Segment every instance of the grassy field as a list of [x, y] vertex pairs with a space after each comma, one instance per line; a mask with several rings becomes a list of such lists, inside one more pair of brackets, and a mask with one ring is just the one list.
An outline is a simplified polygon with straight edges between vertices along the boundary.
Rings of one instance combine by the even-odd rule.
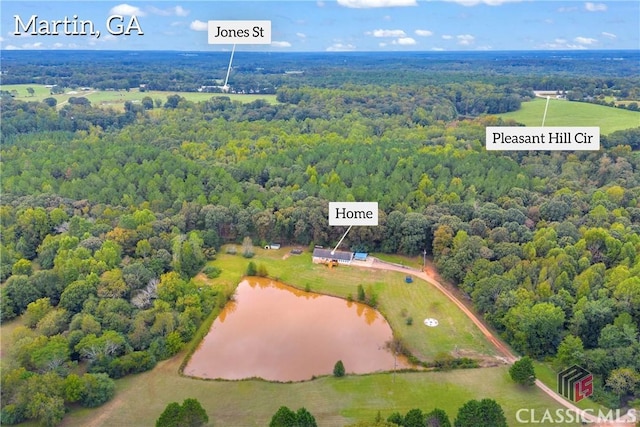
[[[351, 267], [338, 267], [334, 269], [311, 263], [311, 253], [287, 256], [290, 248], [283, 248], [279, 250], [268, 250], [257, 248], [254, 263], [265, 265], [270, 276], [276, 278], [285, 283], [304, 289], [346, 298], [350, 295], [357, 299], [357, 286], [362, 284], [367, 294], [373, 291], [378, 297], [378, 309], [384, 314], [394, 331], [395, 336], [402, 339], [414, 355], [422, 360], [431, 360], [440, 352], [450, 353], [457, 349], [459, 355], [476, 355], [491, 356], [495, 354], [494, 349], [485, 339], [479, 329], [442, 294], [424, 282], [418, 281], [411, 284], [405, 284], [405, 275], [401, 273]], [[222, 254], [212, 263], [222, 269], [222, 274], [214, 283], [223, 283], [228, 286], [237, 284], [249, 261], [241, 256]], [[441, 324], [436, 328], [426, 328], [422, 322], [427, 317], [437, 318]], [[413, 325], [407, 325], [407, 317], [413, 317]]]
[[[321, 427], [341, 426], [361, 420], [373, 419], [379, 410], [384, 418], [396, 411], [405, 412], [414, 407], [427, 411], [437, 407], [444, 409], [453, 420], [459, 407], [469, 399], [493, 398], [503, 407], [510, 426], [517, 426], [516, 413], [521, 408], [532, 409], [540, 413], [546, 410], [554, 411], [560, 406], [535, 387], [528, 388], [515, 385], [510, 379], [507, 366], [444, 372], [427, 371], [419, 372], [385, 373], [337, 378], [326, 376], [311, 381], [283, 384], [258, 380], [228, 381], [201, 380], [180, 376], [179, 368], [186, 354], [186, 350], [172, 358], [162, 362], [152, 371], [116, 380], [116, 396], [108, 403], [97, 409], [74, 409], [64, 419], [62, 426], [139, 426], [152, 425], [168, 403], [192, 397], [200, 401], [210, 417], [209, 426], [265, 426], [281, 404], [294, 409], [304, 406], [315, 416]], [[453, 346], [487, 355], [493, 354], [493, 349], [465, 316], [435, 290], [425, 282], [404, 283], [404, 274], [341, 266], [331, 270], [324, 266], [311, 264], [311, 254], [288, 255], [288, 249], [268, 250], [256, 248], [256, 256], [250, 261], [267, 266], [269, 275], [291, 285], [340, 296], [355, 295], [358, 283], [378, 293], [379, 307], [394, 329], [420, 358], [429, 358], [441, 351], [451, 351]], [[223, 269], [220, 277], [210, 280], [201, 275], [195, 280], [231, 290], [237, 285], [250, 259], [221, 253], [213, 264]], [[11, 343], [10, 333], [21, 323], [17, 320], [1, 326], [2, 350], [5, 354]], [[423, 316], [438, 317], [442, 324], [437, 328], [428, 328], [421, 324]], [[544, 376], [552, 386], [556, 382], [553, 372], [543, 365], [538, 365]], [[416, 320], [412, 326], [406, 325], [403, 309]], [[391, 258], [395, 262], [417, 263], [417, 259]]]
[[[177, 94], [190, 101], [196, 102], [208, 100], [216, 96], [227, 96], [233, 101], [238, 101], [246, 103], [261, 99], [273, 104], [277, 103], [275, 95], [269, 95], [249, 94], [245, 95], [239, 94], [223, 94], [192, 92], [154, 91], [140, 92], [137, 88], [129, 91], [117, 91], [89, 90], [87, 91], [66, 89], [64, 94], [54, 95], [50, 95], [50, 90], [43, 85], [23, 84], [18, 85], [1, 85], [0, 89], [11, 92], [15, 90], [17, 93], [16, 99], [27, 101], [40, 101], [48, 97], [54, 97], [58, 102], [58, 106], [63, 106], [70, 97], [85, 97], [90, 100], [93, 106], [108, 107], [122, 111], [126, 101], [141, 102], [142, 98], [148, 96], [155, 100], [160, 99], [162, 103], [166, 102], [168, 96]], [[34, 89], [34, 94], [32, 97], [27, 90], [28, 86]]]
[[[616, 131], [640, 126], [640, 113], [622, 109], [586, 103], [563, 100], [551, 99], [549, 105], [545, 122], [545, 126], [600, 126], [600, 133], [605, 135]], [[511, 119], [529, 126], [540, 126], [543, 118], [546, 99], [538, 98], [532, 101], [523, 103], [520, 110], [498, 115], [504, 119]]]
[[340, 426], [360, 420], [372, 420], [379, 410], [385, 418], [395, 411], [405, 412], [412, 408], [420, 408], [425, 412], [437, 407], [444, 409], [453, 421], [459, 407], [469, 399], [493, 398], [500, 403], [511, 426], [517, 425], [516, 412], [521, 408], [532, 408], [537, 411], [554, 410], [559, 406], [536, 388], [526, 388], [514, 385], [509, 378], [506, 367], [436, 372], [385, 374], [377, 374], [339, 378], [324, 377], [311, 381], [287, 384], [271, 383], [257, 380], [235, 381], [204, 381], [179, 376], [176, 372], [180, 361], [179, 356], [164, 362], [152, 371], [117, 381], [117, 392], [115, 398], [102, 407], [92, 410], [74, 411], [66, 417], [63, 426], [137, 426], [152, 425], [167, 404], [173, 401], [181, 402], [188, 397], [196, 398], [202, 403], [210, 418], [209, 426], [265, 426], [281, 404], [294, 409], [304, 406], [316, 417], [319, 426], [327, 427]]

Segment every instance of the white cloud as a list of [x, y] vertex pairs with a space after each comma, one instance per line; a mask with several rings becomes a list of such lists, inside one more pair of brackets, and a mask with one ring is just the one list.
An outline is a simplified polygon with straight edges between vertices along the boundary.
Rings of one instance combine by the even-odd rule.
[[190, 29], [196, 31], [207, 31], [208, 29], [208, 24], [209, 23], [198, 20], [194, 20], [190, 25]]
[[144, 16], [147, 14], [138, 7], [133, 6], [126, 4], [120, 4], [110, 9], [109, 13], [112, 15], [117, 15], [130, 16], [134, 15], [139, 16]]
[[178, 5], [174, 8], [174, 12], [176, 16], [186, 17], [189, 13], [189, 10], [187, 10]]
[[617, 38], [617, 36], [615, 34], [606, 32], [602, 32], [601, 35], [608, 38], [613, 39]]
[[3, 48], [6, 50], [20, 50], [20, 48], [14, 45], [7, 45], [7, 46]]
[[386, 47], [387, 45], [387, 43], [385, 42], [381, 42], [377, 45], [380, 47]]
[[441, 38], [445, 40], [449, 40], [453, 38], [453, 36], [449, 35], [442, 35]]
[[342, 6], [352, 8], [368, 8], [391, 7], [396, 7], [417, 6], [417, 0], [337, 0], [337, 3]]
[[562, 13], [569, 12], [573, 12], [577, 10], [578, 10], [578, 8], [574, 6], [570, 6], [572, 7], [561, 7], [557, 9], [557, 11]]
[[402, 45], [406, 46], [407, 45], [413, 45], [417, 44], [416, 40], [410, 37], [404, 37], [396, 40], [392, 41], [392, 44], [397, 45]]
[[4, 42], [5, 41], [4, 37], [0, 36], [0, 42]]
[[[44, 45], [43, 44], [42, 42], [37, 42], [33, 43], [28, 43], [22, 44], [20, 48], [17, 49], [42, 49]], [[4, 49], [9, 49], [9, 46], [8, 46]]]
[[445, 51], [445, 49], [443, 48], [435, 47], [430, 50], [434, 51]]
[[505, 3], [519, 2], [523, 0], [445, 0], [443, 1], [454, 2], [464, 6], [475, 6], [479, 4], [483, 4], [491, 6], [497, 6], [501, 5]]
[[62, 48], [65, 46], [63, 45], [65, 44], [57, 42], [59, 43], [54, 43], [53, 47], [57, 49]]
[[392, 19], [393, 18], [389, 15], [385, 15], [383, 18], [383, 20], [387, 21], [391, 21]]
[[351, 44], [345, 44], [337, 42], [330, 46], [330, 47], [326, 48], [326, 51], [342, 52], [347, 51], [352, 51], [356, 49], [356, 46]]
[[275, 47], [284, 48], [290, 47], [292, 46], [290, 42], [286, 41], [272, 41], [271, 46]]
[[475, 42], [475, 37], [471, 35], [467, 34], [462, 34], [464, 35], [458, 35], [456, 36], [459, 45], [464, 45], [466, 46], [471, 44]]
[[365, 33], [368, 35], [372, 35], [374, 37], [381, 37], [379, 38], [388, 37], [405, 37], [406, 33], [402, 30], [392, 30], [376, 29], [375, 31]]
[[606, 5], [602, 3], [598, 3], [586, 2], [585, 5], [585, 9], [590, 12], [602, 12], [607, 10], [607, 6]]
[[592, 38], [578, 36], [574, 38], [574, 41], [582, 45], [589, 45], [593, 44], [597, 42], [597, 40]]
[[307, 37], [306, 34], [299, 32], [295, 34], [297, 35], [296, 36], [303, 39]]
[[317, 6], [319, 7], [323, 7], [325, 6], [325, 2], [323, 1], [317, 1]]
[[563, 50], [567, 49], [571, 50], [575, 50], [588, 49], [584, 46], [586, 45], [569, 43], [566, 39], [562, 38], [556, 38], [553, 42], [549, 43], [545, 43], [540, 46], [540, 48], [544, 49]]
[[174, 16], [186, 17], [191, 12], [185, 9], [181, 6], [172, 7], [165, 9], [160, 9], [152, 6], [147, 9], [153, 14], [163, 16]]
[[428, 30], [424, 30], [418, 29], [419, 30], [415, 30], [415, 34], [422, 37], [428, 37], [433, 35], [433, 32]]

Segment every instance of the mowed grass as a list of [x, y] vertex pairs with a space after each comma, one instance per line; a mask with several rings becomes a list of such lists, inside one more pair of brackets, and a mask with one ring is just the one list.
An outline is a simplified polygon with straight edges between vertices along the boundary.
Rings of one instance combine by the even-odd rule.
[[[91, 90], [83, 91], [79, 89], [65, 89], [65, 94], [51, 95], [50, 90], [43, 85], [27, 84], [20, 84], [18, 85], [1, 85], [0, 89], [12, 92], [14, 89], [17, 93], [16, 99], [24, 101], [41, 101], [46, 98], [52, 97], [58, 101], [58, 105], [62, 106], [67, 102], [70, 97], [85, 97], [90, 100], [93, 106], [108, 108], [112, 108], [119, 111], [124, 111], [124, 102], [129, 101], [136, 103], [141, 102], [143, 98], [148, 96], [154, 100], [159, 99], [163, 105], [167, 101], [167, 97], [176, 94], [183, 97], [188, 101], [197, 102], [210, 100], [212, 97], [227, 96], [233, 101], [238, 101], [244, 103], [249, 103], [259, 99], [264, 100], [271, 104], [277, 103], [275, 95], [259, 94], [232, 94], [189, 92], [161, 91], [146, 91], [142, 92], [137, 89], [115, 91], [95, 90]], [[30, 95], [26, 89], [30, 86], [34, 91], [34, 96]]]
[[[565, 100], [550, 99], [545, 122], [545, 126], [564, 126], [568, 127], [589, 126], [595, 126], [600, 127], [600, 133], [604, 135], [620, 130], [638, 127], [640, 126], [640, 113], [628, 110], [581, 102], [573, 102]], [[547, 99], [537, 98], [531, 101], [522, 103], [521, 108], [517, 111], [496, 115], [505, 119], [512, 119], [527, 126], [541, 126]]]
[[[367, 295], [376, 294], [378, 302], [378, 308], [388, 321], [396, 337], [402, 340], [414, 356], [424, 361], [431, 361], [440, 353], [445, 353], [470, 356], [495, 356], [495, 350], [475, 325], [450, 301], [440, 292], [424, 281], [416, 279], [410, 284], [405, 283], [406, 274], [351, 266], [341, 266], [331, 269], [323, 265], [313, 264], [309, 251], [299, 255], [286, 256], [291, 248], [268, 250], [256, 248], [256, 256], [250, 260], [238, 255], [220, 254], [217, 260], [212, 263], [222, 269], [222, 275], [210, 283], [220, 283], [229, 286], [239, 281], [250, 261], [265, 266], [270, 277], [298, 288], [345, 298], [351, 297], [356, 301], [358, 293], [358, 285], [362, 285]], [[440, 326], [433, 328], [423, 325], [424, 318], [437, 318]], [[414, 321], [412, 325], [406, 324], [409, 317]]]
[[[379, 410], [384, 419], [394, 411], [405, 412], [413, 408], [429, 411], [436, 407], [444, 409], [453, 421], [459, 407], [469, 399], [493, 398], [502, 406], [510, 426], [517, 426], [516, 412], [521, 408], [534, 409], [539, 413], [560, 408], [557, 404], [537, 389], [518, 386], [510, 381], [507, 367], [461, 370], [446, 372], [422, 372], [377, 374], [336, 378], [328, 376], [305, 382], [283, 384], [255, 380], [233, 381], [207, 381], [178, 376], [177, 371], [182, 354], [161, 363], [152, 371], [118, 380], [116, 397], [98, 409], [73, 411], [64, 419], [63, 426], [151, 426], [169, 403], [190, 398], [199, 399], [209, 416], [209, 426], [265, 426], [280, 406], [285, 405], [295, 410], [304, 406], [314, 415], [319, 425], [324, 427], [343, 426], [357, 421], [374, 419]], [[553, 423], [540, 423], [542, 427]]]

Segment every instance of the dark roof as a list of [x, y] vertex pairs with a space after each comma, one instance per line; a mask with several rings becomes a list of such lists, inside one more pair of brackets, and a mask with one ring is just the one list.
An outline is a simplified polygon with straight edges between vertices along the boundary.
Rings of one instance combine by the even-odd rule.
[[321, 258], [341, 260], [345, 260], [349, 261], [352, 260], [352, 252], [337, 251], [332, 255], [331, 253], [332, 251], [328, 249], [322, 249], [316, 248], [313, 253], [313, 257], [317, 257]]

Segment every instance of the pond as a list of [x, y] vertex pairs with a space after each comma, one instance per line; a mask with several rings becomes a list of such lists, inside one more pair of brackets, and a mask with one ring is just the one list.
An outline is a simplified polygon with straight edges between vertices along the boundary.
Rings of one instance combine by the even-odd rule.
[[394, 371], [394, 364], [399, 368], [406, 368], [410, 365], [403, 359], [397, 358], [384, 346], [392, 337], [392, 330], [382, 315], [374, 309], [366, 305], [338, 298], [304, 291], [267, 279], [252, 277], [242, 281], [238, 286], [233, 300], [228, 303], [222, 311], [184, 369], [185, 375], [202, 378], [235, 380], [255, 377], [273, 381], [295, 381], [308, 380], [315, 376], [332, 374], [335, 363], [339, 360], [343, 361], [346, 372], [359, 374], [380, 371]]

